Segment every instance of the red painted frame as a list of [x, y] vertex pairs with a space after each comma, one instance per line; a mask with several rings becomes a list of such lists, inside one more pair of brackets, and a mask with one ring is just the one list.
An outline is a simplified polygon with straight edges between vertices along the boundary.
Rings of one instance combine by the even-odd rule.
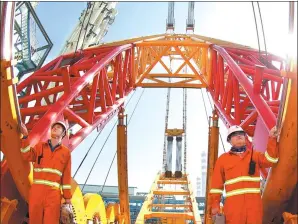
[[[35, 145], [39, 141], [45, 138], [52, 123], [58, 119], [66, 120], [70, 127], [76, 124], [81, 126], [80, 130], [68, 139], [68, 147], [72, 150], [87, 136], [96, 128], [102, 129], [108, 122], [118, 111], [120, 106], [123, 104], [126, 97], [133, 89], [134, 85], [132, 77], [133, 59], [132, 53], [133, 49], [132, 44], [110, 47], [100, 47], [89, 49], [74, 53], [60, 56], [37, 71], [17, 86], [17, 92], [19, 93], [24, 89], [26, 93], [24, 97], [19, 98], [20, 110], [23, 122], [29, 117], [29, 120], [26, 125], [30, 131], [29, 140], [31, 145]], [[40, 102], [44, 99], [45, 105]], [[52, 81], [52, 86], [49, 85]]]
[[[222, 47], [215, 45], [211, 45], [210, 52], [211, 62], [211, 82], [208, 88], [220, 116], [223, 120], [227, 127], [234, 125], [241, 125], [250, 136], [254, 135], [255, 124], [258, 116], [263, 120], [268, 130], [275, 126], [276, 122], [279, 104], [280, 102], [279, 97], [281, 93], [283, 80], [280, 71], [284, 62], [282, 58], [269, 54], [265, 57], [263, 52], [261, 56], [262, 61], [267, 58], [269, 62], [267, 66], [260, 61], [258, 51], [250, 50], [236, 49], [229, 47]], [[275, 68], [272, 62], [276, 61], [280, 63], [280, 68]]]
[[[227, 127], [234, 125], [240, 125], [246, 131], [248, 135], [259, 141], [267, 141], [267, 139], [257, 139], [263, 136], [254, 136], [257, 119], [260, 117], [268, 130], [275, 126], [277, 118], [280, 101], [279, 99], [281, 92], [283, 81], [280, 70], [284, 64], [284, 60], [276, 56], [269, 54], [265, 55], [254, 50], [246, 50], [227, 47], [222, 47], [215, 45], [211, 45], [210, 52], [211, 82], [207, 88], [211, 95], [219, 115], [222, 119]], [[261, 167], [262, 176], [267, 179], [268, 171]], [[272, 61], [280, 62], [280, 68], [275, 68]], [[261, 60], [267, 62], [267, 64], [262, 63]], [[263, 151], [266, 149], [258, 149], [257, 150]], [[247, 143], [251, 146], [251, 141]]]

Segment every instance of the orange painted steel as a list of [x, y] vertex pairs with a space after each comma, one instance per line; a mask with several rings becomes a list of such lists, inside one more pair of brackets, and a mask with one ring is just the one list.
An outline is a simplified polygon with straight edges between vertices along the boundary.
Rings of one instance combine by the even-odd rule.
[[211, 123], [209, 128], [208, 141], [208, 164], [206, 185], [205, 208], [204, 219], [206, 224], [210, 224], [212, 223], [211, 212], [211, 201], [208, 192], [210, 191], [211, 187], [211, 182], [213, 175], [214, 168], [218, 157], [218, 150], [219, 134], [218, 119], [218, 115], [216, 111], [214, 109]]
[[[287, 208], [292, 206], [289, 203], [297, 185], [297, 151], [297, 76], [289, 80], [288, 86], [288, 90], [285, 105], [285, 112], [283, 118], [283, 122], [279, 142], [280, 148], [279, 146], [280, 157], [279, 161], [275, 167], [271, 169], [271, 172], [269, 173], [267, 182], [265, 186], [265, 190], [263, 194], [264, 214], [263, 223], [279, 223], [282, 218], [282, 214]], [[297, 67], [296, 72], [297, 74]]]
[[[196, 62], [203, 58], [207, 58], [207, 52], [208, 44], [190, 40], [190, 38], [186, 35], [165, 35], [162, 39], [150, 41], [145, 41], [135, 44], [136, 48], [135, 59], [136, 60], [135, 65], [135, 74], [136, 86], [156, 88], [160, 87], [165, 88], [171, 87], [174, 88], [205, 88], [207, 87], [205, 74], [204, 74], [193, 65], [192, 61]], [[178, 63], [179, 67], [172, 71], [171, 63]], [[187, 65], [190, 69], [187, 73], [183, 71]], [[154, 72], [159, 67], [165, 72]], [[168, 78], [172, 78], [172, 82], [168, 82]], [[202, 67], [206, 67], [205, 63]], [[164, 59], [166, 56], [167, 60]]]
[[[136, 224], [141, 223], [145, 223], [147, 219], [156, 218], [161, 218], [168, 223], [185, 223], [186, 220], [192, 220], [194, 224], [202, 224], [199, 214], [198, 209], [198, 205], [194, 196], [193, 191], [188, 175], [184, 175], [180, 178], [169, 178], [165, 177], [165, 174], [158, 173], [144, 202], [136, 220]], [[184, 203], [179, 205], [177, 204], [153, 204], [154, 198], [158, 195], [170, 195], [168, 196], [183, 195]], [[165, 210], [168, 208], [174, 209], [178, 208], [182, 208], [185, 210], [180, 210], [168, 212]], [[186, 190], [177, 190], [167, 189], [168, 185], [173, 186], [178, 189], [182, 188]], [[153, 208], [157, 207], [162, 209], [166, 211], [153, 211]], [[162, 183], [163, 187], [158, 186]], [[178, 186], [182, 184], [184, 186]]]
[[128, 172], [127, 149], [127, 117], [124, 113], [124, 108], [121, 108], [118, 115], [117, 138], [117, 156], [118, 178], [119, 197], [120, 205], [120, 222], [127, 223], [131, 223], [130, 218], [129, 196], [128, 187]]

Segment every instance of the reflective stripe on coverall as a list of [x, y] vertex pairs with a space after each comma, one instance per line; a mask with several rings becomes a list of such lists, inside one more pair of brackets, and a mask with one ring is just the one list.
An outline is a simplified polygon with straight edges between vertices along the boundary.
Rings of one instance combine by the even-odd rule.
[[71, 155], [69, 149], [62, 145], [59, 146], [52, 152], [48, 143], [40, 143], [33, 147], [28, 146], [27, 141], [23, 139], [21, 153], [25, 160], [33, 162], [33, 166], [34, 170], [33, 175], [33, 184], [30, 189], [29, 200], [29, 219], [30, 224], [59, 224], [61, 201], [62, 196], [61, 193], [62, 189], [64, 199], [71, 199], [72, 196], [71, 191]]
[[267, 168], [278, 162], [278, 150], [277, 143], [275, 138], [269, 138], [266, 152], [264, 153], [254, 151], [252, 159], [256, 162], [255, 174], [251, 176], [248, 174], [249, 166], [252, 150], [248, 148], [242, 155], [243, 157], [240, 156], [231, 152], [225, 153], [219, 157], [215, 165], [214, 172], [212, 179], [211, 189], [209, 193], [212, 208], [219, 208], [220, 201], [225, 185], [226, 197], [224, 207], [224, 213], [226, 217], [226, 224], [262, 224], [262, 216], [263, 212], [260, 188], [260, 167]]

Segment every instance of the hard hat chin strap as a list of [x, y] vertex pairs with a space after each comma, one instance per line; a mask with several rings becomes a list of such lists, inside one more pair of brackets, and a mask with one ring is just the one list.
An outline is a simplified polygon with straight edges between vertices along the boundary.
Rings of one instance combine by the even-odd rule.
[[66, 136], [66, 131], [65, 129], [62, 133], [62, 137], [61, 135], [62, 139]]
[[232, 146], [231, 151], [234, 152], [245, 152], [246, 150], [246, 145], [240, 147]]

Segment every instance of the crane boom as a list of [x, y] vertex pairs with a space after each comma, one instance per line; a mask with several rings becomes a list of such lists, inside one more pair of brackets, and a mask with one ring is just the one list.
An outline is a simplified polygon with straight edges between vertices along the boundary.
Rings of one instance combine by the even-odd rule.
[[[60, 55], [62, 54], [69, 53], [73, 52], [78, 49], [84, 49], [87, 47], [97, 45], [107, 33], [109, 27], [114, 21], [115, 17], [117, 14], [116, 6], [116, 2], [90, 2], [88, 9], [83, 10], [78, 22], [74, 28], [68, 39], [65, 43], [61, 51], [60, 50]], [[83, 27], [83, 32], [80, 31]]]

